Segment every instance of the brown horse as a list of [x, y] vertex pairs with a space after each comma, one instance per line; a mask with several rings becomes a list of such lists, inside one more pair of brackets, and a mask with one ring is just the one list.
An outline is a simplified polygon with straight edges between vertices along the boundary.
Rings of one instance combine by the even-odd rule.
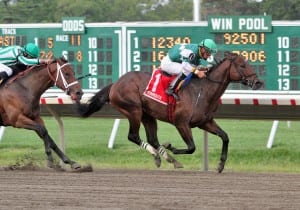
[[[173, 120], [170, 120], [166, 106], [143, 95], [151, 76], [150, 74], [142, 72], [129, 72], [122, 76], [116, 83], [106, 86], [92, 97], [87, 104], [78, 104], [78, 109], [81, 116], [86, 117], [99, 110], [104, 104], [108, 102], [128, 118], [130, 126], [129, 130], [128, 139], [138, 145], [147, 150], [154, 156], [156, 165], [159, 167], [161, 163], [160, 154], [169, 162], [174, 164], [174, 168], [183, 166], [166, 152], [165, 147], [175, 154], [192, 154], [195, 150], [195, 146], [192, 134], [191, 128], [197, 127], [207, 131], [220, 137], [223, 143], [220, 161], [218, 168], [218, 173], [223, 171], [227, 157], [229, 138], [225, 131], [218, 126], [214, 119], [214, 114], [217, 109], [218, 101], [228, 86], [230, 82], [240, 82], [251, 87], [253, 89], [259, 89], [263, 84], [257, 77], [256, 73], [242, 56], [236, 54], [228, 53], [222, 61], [212, 67], [208, 73], [205, 79], [192, 78], [188, 86], [179, 92], [180, 101], [177, 101], [175, 110], [173, 114]], [[156, 119], [171, 123], [176, 127], [187, 146], [187, 149], [177, 149], [168, 142], [162, 146], [158, 143], [157, 131], [157, 123]], [[139, 134], [141, 121], [145, 128], [148, 143], [141, 140]]]
[[70, 164], [72, 169], [80, 169], [81, 166], [67, 157], [58, 147], [48, 133], [48, 132], [40, 115], [40, 97], [45, 91], [54, 85], [64, 91], [71, 96], [72, 100], [80, 101], [83, 93], [80, 85], [75, 77], [74, 71], [69, 63], [63, 58], [55, 59], [52, 63], [48, 64], [33, 66], [10, 80], [0, 87], [0, 125], [5, 126], [12, 126], [18, 128], [22, 128], [35, 131], [39, 137], [43, 140], [45, 147], [45, 154], [46, 152], [49, 167], [55, 167], [52, 156], [51, 149], [59, 156], [64, 163]]

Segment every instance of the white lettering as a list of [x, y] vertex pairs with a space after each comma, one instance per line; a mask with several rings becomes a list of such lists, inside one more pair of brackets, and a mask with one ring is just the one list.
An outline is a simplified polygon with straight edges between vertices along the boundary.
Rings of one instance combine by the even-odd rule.
[[2, 28], [2, 34], [4, 34], [15, 35], [16, 33], [16, 29], [14, 28]]
[[67, 35], [56, 35], [56, 41], [61, 42], [68, 42], [69, 40], [69, 36]]
[[62, 23], [63, 31], [67, 31], [71, 32], [76, 31], [84, 31], [84, 20], [64, 20]]
[[230, 18], [213, 18], [211, 19], [212, 29], [215, 30], [232, 30], [233, 25], [232, 24], [232, 19]]
[[269, 27], [265, 26], [265, 19], [263, 18], [240, 18], [239, 21], [239, 30], [268, 30], [268, 28]]

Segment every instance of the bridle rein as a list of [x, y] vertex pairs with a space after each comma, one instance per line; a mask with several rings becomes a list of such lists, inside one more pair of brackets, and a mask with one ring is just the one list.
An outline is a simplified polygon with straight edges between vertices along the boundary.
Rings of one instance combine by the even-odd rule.
[[[239, 55], [237, 55], [232, 58], [225, 58], [221, 63], [220, 61], [217, 65], [221, 64], [222, 63], [227, 59], [230, 61], [229, 70], [230, 71], [231, 71], [231, 66], [234, 65], [235, 67], [235, 68], [241, 77], [240, 82], [246, 85], [252, 86], [253, 85], [253, 81], [249, 80], [248, 78], [256, 75], [256, 73], [251, 74], [249, 75], [245, 75], [243, 70], [239, 67], [238, 67], [236, 63], [234, 62]], [[224, 81], [218, 81], [213, 79], [208, 76], [211, 74], [207, 74], [206, 80], [207, 79], [212, 82], [221, 84], [225, 84], [229, 82], [236, 82], [238, 81], [233, 81], [228, 78], [228, 80]], [[212, 67], [211, 71], [215, 70], [216, 68], [217, 67], [213, 68]], [[229, 73], [230, 76], [230, 72]]]
[[64, 91], [68, 92], [69, 88], [70, 87], [76, 84], [78, 84], [78, 82], [77, 80], [73, 82], [72, 81], [69, 85], [65, 78], [63, 74], [63, 68], [68, 65], [70, 65], [70, 63], [64, 63], [64, 64], [60, 66], [60, 65], [57, 61], [56, 64], [57, 66], [56, 71], [57, 72], [56, 75], [55, 79], [51, 73], [50, 68], [51, 63], [49, 64], [47, 64], [47, 68], [48, 74], [50, 78], [54, 83], [54, 86], [57, 86], [57, 82], [60, 76], [63, 84], [63, 87], [61, 87]]

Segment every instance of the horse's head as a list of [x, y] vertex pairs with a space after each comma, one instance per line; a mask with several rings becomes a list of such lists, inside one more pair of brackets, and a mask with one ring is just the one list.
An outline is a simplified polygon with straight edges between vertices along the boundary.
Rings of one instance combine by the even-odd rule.
[[254, 69], [252, 68], [244, 57], [240, 55], [232, 53], [227, 53], [225, 59], [230, 62], [230, 71], [229, 76], [231, 81], [241, 82], [241, 83], [250, 87], [254, 90], [260, 89], [263, 85], [264, 83], [258, 79], [257, 75]]
[[60, 57], [62, 58], [58, 58], [53, 62], [47, 65], [47, 67], [48, 73], [51, 79], [54, 83], [54, 85], [66, 92], [67, 94], [71, 96], [71, 99], [76, 101], [80, 101], [83, 94], [83, 92], [80, 85], [75, 76], [75, 73], [71, 65], [67, 61], [64, 57]]

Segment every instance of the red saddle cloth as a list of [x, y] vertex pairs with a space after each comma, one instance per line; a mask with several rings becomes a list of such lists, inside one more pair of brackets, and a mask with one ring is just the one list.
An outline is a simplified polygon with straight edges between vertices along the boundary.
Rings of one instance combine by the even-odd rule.
[[168, 87], [170, 83], [176, 76], [177, 75], [172, 76], [168, 76], [162, 73], [163, 72], [159, 69], [157, 69], [153, 71], [152, 75], [147, 87], [144, 92], [144, 95], [156, 101], [166, 105], [170, 104], [170, 98], [175, 98], [172, 96], [170, 96], [165, 93], [165, 91]]

